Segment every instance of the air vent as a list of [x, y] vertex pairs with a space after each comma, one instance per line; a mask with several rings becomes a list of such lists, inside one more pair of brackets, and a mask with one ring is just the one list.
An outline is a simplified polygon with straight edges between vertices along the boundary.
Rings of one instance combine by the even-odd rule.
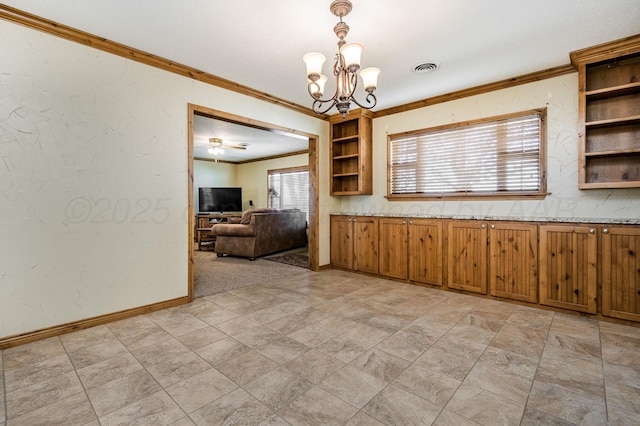
[[412, 68], [413, 73], [419, 74], [433, 72], [440, 68], [441, 64], [442, 63], [436, 62], [423, 62], [416, 65]]

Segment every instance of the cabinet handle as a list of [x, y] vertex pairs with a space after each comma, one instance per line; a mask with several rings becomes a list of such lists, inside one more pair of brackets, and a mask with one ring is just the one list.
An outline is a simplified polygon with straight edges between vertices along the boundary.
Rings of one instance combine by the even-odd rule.
[[358, 220], [354, 219], [353, 218], [353, 222], [356, 222]]
[[406, 224], [406, 221], [402, 221], [402, 224]]
[[491, 226], [491, 229], [495, 229], [495, 225], [493, 223]]
[[483, 229], [485, 229], [486, 225], [484, 224], [482, 224], [481, 227]]
[[409, 221], [409, 224], [412, 225], [413, 223], [413, 221]]
[[593, 228], [592, 227], [589, 231], [590, 234], [594, 234], [595, 233], [595, 229]]
[[609, 232], [608, 228], [605, 228], [603, 231], [604, 234], [608, 234]]

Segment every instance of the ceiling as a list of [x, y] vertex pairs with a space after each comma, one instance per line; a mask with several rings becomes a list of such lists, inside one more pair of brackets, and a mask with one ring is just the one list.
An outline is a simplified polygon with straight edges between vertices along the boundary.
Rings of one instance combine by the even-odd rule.
[[[207, 117], [194, 115], [194, 158], [215, 159], [215, 155], [208, 153], [210, 146], [209, 138], [222, 138], [222, 144], [225, 148], [223, 153], [219, 157], [219, 161], [234, 162], [240, 162], [287, 154], [294, 152], [306, 151], [308, 147], [308, 138], [292, 134], [255, 128], [244, 125]], [[247, 149], [230, 148], [234, 146], [243, 146]]]
[[[343, 20], [352, 28], [346, 40], [364, 43], [362, 67], [376, 66], [381, 69], [377, 91], [378, 103], [376, 111], [569, 63], [569, 52], [640, 33], [640, 0], [392, 0], [352, 0], [354, 10]], [[310, 51], [322, 52], [328, 59], [323, 72], [330, 76], [330, 67], [337, 48], [333, 27], [339, 19], [329, 12], [330, 0], [191, 0], [178, 2], [174, 0], [121, 1], [105, 0], [3, 0], [5, 4], [34, 14], [174, 61], [306, 107], [311, 107], [302, 55]], [[425, 62], [439, 62], [442, 66], [435, 72], [420, 74], [412, 73], [413, 66]], [[334, 89], [330, 81], [327, 85], [327, 94]]]

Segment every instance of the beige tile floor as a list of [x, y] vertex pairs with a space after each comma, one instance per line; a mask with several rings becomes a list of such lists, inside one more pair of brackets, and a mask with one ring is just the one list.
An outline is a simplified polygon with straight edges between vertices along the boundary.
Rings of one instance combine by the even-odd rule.
[[1, 351], [0, 365], [0, 425], [117, 425], [121, 424], [228, 425], [564, 425], [640, 425], [640, 328], [636, 328], [420, 287], [339, 271], [307, 272], [292, 278], [199, 299], [190, 304]]

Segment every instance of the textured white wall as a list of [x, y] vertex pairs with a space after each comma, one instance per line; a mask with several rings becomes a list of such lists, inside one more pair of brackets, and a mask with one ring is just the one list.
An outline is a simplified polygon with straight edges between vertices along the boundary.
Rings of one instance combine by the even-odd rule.
[[[578, 90], [577, 73], [466, 98], [376, 119], [373, 124], [373, 146], [374, 196], [344, 197], [341, 207], [343, 212], [485, 216], [506, 216], [518, 218], [555, 218], [640, 219], [640, 189], [590, 190], [578, 191]], [[439, 201], [424, 201], [388, 202], [385, 196], [387, 192], [387, 135], [451, 123], [540, 108], [547, 106], [547, 189], [551, 194], [543, 200]]]
[[[188, 226], [187, 155], [187, 103], [192, 103], [319, 135], [325, 147], [329, 129], [326, 122], [266, 103], [0, 20], [0, 214], [0, 338], [187, 295]], [[328, 153], [322, 153], [321, 180], [327, 181]], [[328, 224], [320, 247], [328, 259]], [[321, 196], [328, 197], [328, 185], [321, 186]]]

